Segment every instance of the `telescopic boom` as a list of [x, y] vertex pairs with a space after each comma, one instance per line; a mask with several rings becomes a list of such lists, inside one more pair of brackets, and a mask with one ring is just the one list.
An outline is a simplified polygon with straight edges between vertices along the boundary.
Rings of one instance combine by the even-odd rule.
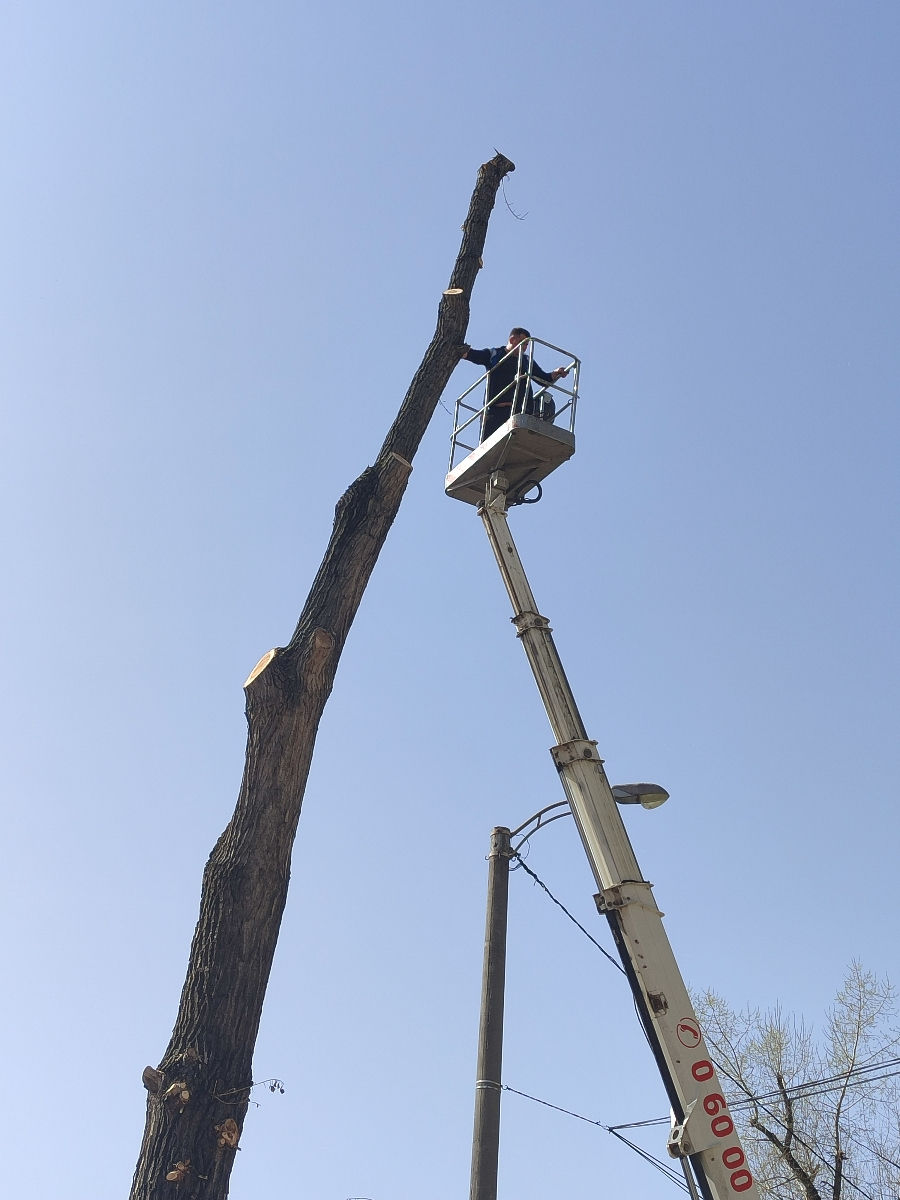
[[642, 876], [594, 740], [589, 739], [555, 646], [547, 617], [540, 615], [507, 523], [508, 478], [499, 471], [492, 474], [479, 510], [512, 605], [513, 619], [530, 664], [557, 742], [551, 751], [598, 887], [597, 906], [607, 919], [632, 988], [641, 1019], [666, 1086], [675, 1121], [667, 1146], [672, 1157], [688, 1161], [704, 1200], [759, 1200], [759, 1195], [720, 1084], [648, 882]]

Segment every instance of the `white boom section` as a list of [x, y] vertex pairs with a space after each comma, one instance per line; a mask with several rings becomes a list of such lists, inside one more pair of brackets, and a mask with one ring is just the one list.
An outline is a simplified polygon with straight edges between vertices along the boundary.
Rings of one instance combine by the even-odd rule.
[[673, 1158], [689, 1158], [702, 1193], [711, 1200], [759, 1200], [759, 1195], [664, 927], [649, 884], [643, 879], [594, 741], [588, 738], [553, 640], [548, 620], [540, 615], [506, 520], [506, 478], [496, 473], [487, 488], [485, 502], [479, 509], [515, 613], [513, 620], [523, 644], [558, 744], [551, 751], [600, 892], [597, 906], [607, 915], [660, 1067], [676, 1119], [668, 1147]]

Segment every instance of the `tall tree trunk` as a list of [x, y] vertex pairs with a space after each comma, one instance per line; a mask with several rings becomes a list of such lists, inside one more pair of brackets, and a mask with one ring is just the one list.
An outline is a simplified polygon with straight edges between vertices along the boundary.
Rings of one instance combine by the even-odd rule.
[[462, 242], [448, 289], [439, 306], [436, 330], [374, 464], [364, 470], [338, 501], [330, 541], [289, 645], [266, 653], [245, 684], [248, 737], [244, 774], [234, 814], [210, 855], [204, 873], [199, 915], [174, 1031], [159, 1066], [143, 1071], [148, 1095], [145, 1130], [130, 1200], [159, 1200], [163, 1197], [220, 1200], [225, 1197], [252, 1085], [252, 1056], [288, 888], [291, 852], [319, 723], [351, 623], [405, 491], [414, 454], [459, 357], [458, 345], [465, 340], [471, 292], [480, 266], [490, 214], [502, 179], [515, 165], [499, 153], [481, 167], [463, 228]]

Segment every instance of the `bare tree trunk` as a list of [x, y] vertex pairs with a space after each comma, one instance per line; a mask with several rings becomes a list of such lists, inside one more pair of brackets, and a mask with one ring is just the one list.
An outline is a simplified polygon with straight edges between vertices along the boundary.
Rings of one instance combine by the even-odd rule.
[[413, 456], [459, 357], [458, 345], [465, 341], [471, 292], [480, 266], [490, 214], [502, 179], [515, 165], [499, 153], [481, 167], [463, 229], [463, 239], [448, 289], [462, 289], [440, 301], [436, 331], [376, 459], [350, 486], [337, 504], [332, 536], [289, 645], [266, 654], [245, 684], [248, 737], [244, 775], [234, 814], [210, 855], [204, 873], [199, 915], [175, 1027], [160, 1066], [143, 1072], [148, 1094], [145, 1130], [130, 1200], [159, 1200], [163, 1197], [220, 1200], [228, 1195], [229, 1180], [252, 1085], [252, 1056], [287, 893], [292, 847], [319, 723], [351, 623], [406, 488]]

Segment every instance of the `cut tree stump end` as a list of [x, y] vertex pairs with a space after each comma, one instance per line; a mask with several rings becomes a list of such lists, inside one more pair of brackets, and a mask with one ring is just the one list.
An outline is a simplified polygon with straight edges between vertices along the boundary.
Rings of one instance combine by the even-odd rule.
[[277, 653], [276, 649], [272, 649], [262, 656], [244, 683], [243, 688], [247, 688], [267, 667], [271, 662]]

